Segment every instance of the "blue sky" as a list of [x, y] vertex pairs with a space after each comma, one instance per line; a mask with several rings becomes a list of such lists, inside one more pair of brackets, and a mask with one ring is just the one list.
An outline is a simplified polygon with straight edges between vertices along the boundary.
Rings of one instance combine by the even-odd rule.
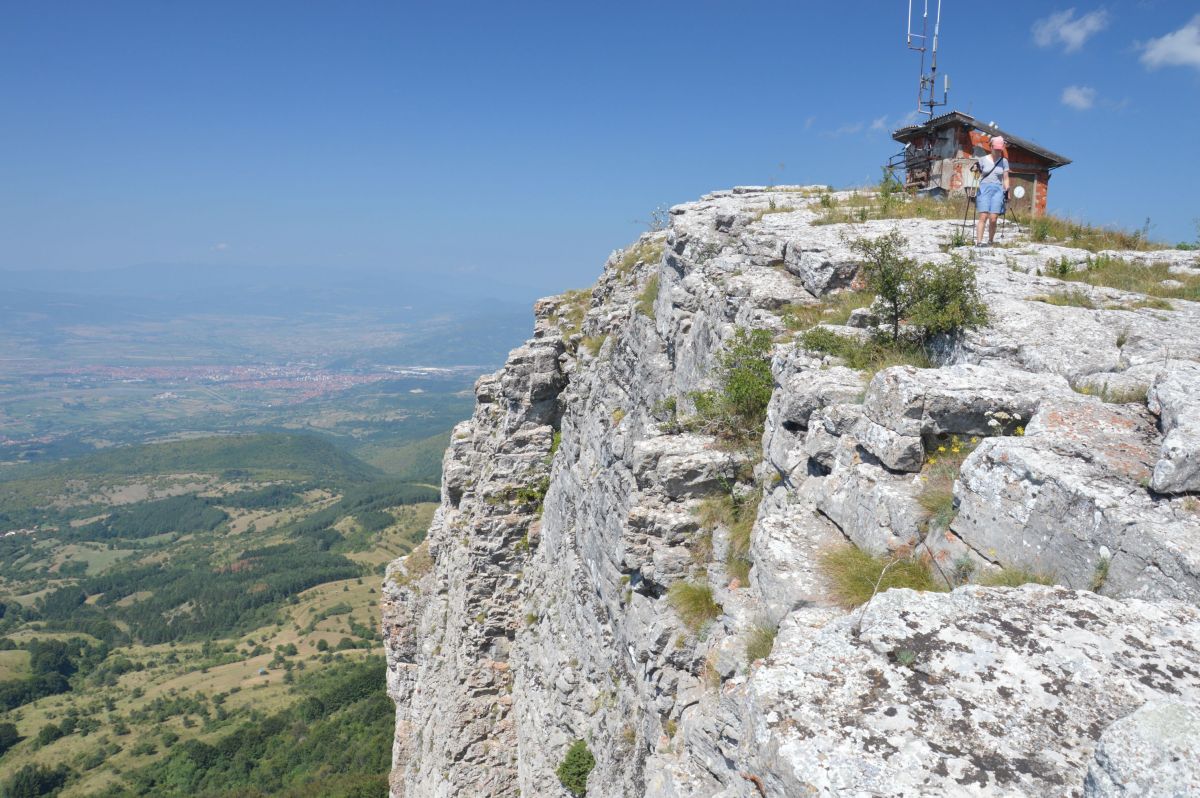
[[[914, 108], [919, 59], [903, 47], [906, 0], [803, 2], [474, 3], [256, 2], [24, 2], [8, 3], [0, 31], [0, 146], [0, 269], [104, 269], [139, 264], [210, 264], [340, 270], [423, 269], [458, 280], [483, 271], [545, 293], [592, 282], [606, 253], [634, 238], [652, 209], [740, 183], [826, 182], [841, 186], [872, 181], [895, 146], [887, 133]], [[1153, 235], [1173, 241], [1194, 238], [1200, 209], [1200, 5], [1190, 0], [1090, 3], [1008, 2], [989, 15], [986, 4], [945, 0], [939, 65], [952, 79], [951, 104], [1075, 159], [1051, 181], [1051, 209], [1098, 223], [1138, 227], [1150, 216]]]

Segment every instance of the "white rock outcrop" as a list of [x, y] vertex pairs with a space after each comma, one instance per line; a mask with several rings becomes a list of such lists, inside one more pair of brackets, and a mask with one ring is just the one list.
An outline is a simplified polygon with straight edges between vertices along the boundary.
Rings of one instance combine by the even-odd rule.
[[[970, 253], [991, 322], [939, 346], [937, 368], [891, 367], [871, 376], [802, 346], [785, 322], [794, 306], [821, 306], [831, 292], [861, 285], [853, 238], [900, 230], [914, 259], [944, 261], [955, 222], [914, 219], [819, 226], [820, 190], [743, 187], [671, 209], [670, 226], [611, 256], [596, 287], [536, 303], [534, 335], [497, 373], [478, 380], [474, 416], [456, 428], [444, 462], [442, 501], [422, 550], [390, 567], [382, 601], [390, 693], [397, 705], [392, 796], [568, 796], [555, 772], [572, 742], [583, 739], [595, 758], [588, 797], [1189, 795], [1197, 790], [1200, 738], [1200, 303], [1172, 299], [1169, 310], [1122, 291], [1071, 282], [1095, 307], [1057, 306], [1037, 299], [1065, 287], [1046, 263], [1083, 264], [1091, 253], [1016, 239], [1007, 247]], [[687, 420], [695, 392], [714, 388], [714, 365], [739, 327], [772, 332], [774, 386], [758, 451], [734, 450]], [[955, 590], [942, 593], [890, 589], [850, 614], [834, 605], [820, 565], [823, 553], [849, 542], [880, 556], [920, 553]], [[924, 482], [962, 450], [948, 524], [932, 522]], [[684, 583], [714, 601], [715, 618], [689, 627], [672, 606], [672, 586]], [[1034, 571], [1053, 577], [1054, 587], [984, 588], [971, 582], [1001, 569]], [[1200, 273], [1195, 253], [1116, 253], [1169, 265], [1180, 277]], [[875, 319], [857, 311], [837, 334], [866, 338]], [[713, 508], [719, 498], [753, 517], [736, 521]]]

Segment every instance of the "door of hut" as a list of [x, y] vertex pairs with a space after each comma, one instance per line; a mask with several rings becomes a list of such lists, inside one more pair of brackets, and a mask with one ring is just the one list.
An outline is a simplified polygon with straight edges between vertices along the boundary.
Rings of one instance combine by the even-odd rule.
[[[1033, 204], [1036, 192], [1036, 173], [1025, 173], [1013, 171], [1010, 175], [1010, 190], [1007, 211], [1009, 215], [1027, 219], [1032, 216]], [[1024, 187], [1024, 196], [1018, 200], [1015, 189], [1019, 186]]]

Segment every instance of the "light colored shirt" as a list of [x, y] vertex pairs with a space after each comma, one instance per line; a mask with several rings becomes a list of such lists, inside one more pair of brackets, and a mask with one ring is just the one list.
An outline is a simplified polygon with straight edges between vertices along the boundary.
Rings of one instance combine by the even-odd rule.
[[1007, 159], [1002, 157], [997, 165], [991, 155], [987, 155], [977, 160], [978, 167], [980, 171], [980, 185], [992, 183], [1003, 185], [1003, 174], [1009, 170], [1009, 163]]

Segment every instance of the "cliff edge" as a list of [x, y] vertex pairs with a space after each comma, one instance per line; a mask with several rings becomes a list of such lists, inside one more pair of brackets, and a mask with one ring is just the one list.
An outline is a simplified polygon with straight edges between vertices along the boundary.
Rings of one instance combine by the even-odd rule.
[[[595, 766], [583, 769], [587, 796], [1012, 795], [1200, 795], [1200, 302], [1080, 278], [1106, 264], [1163, 276], [1158, 284], [1179, 294], [1200, 283], [1200, 257], [1180, 251], [1096, 252], [1029, 240], [1028, 230], [1013, 228], [1007, 246], [981, 250], [955, 246], [956, 221], [913, 218], [823, 224], [828, 206], [864, 200], [813, 186], [724, 190], [671, 209], [669, 226], [610, 256], [594, 288], [538, 301], [533, 335], [498, 372], [478, 380], [474, 416], [456, 427], [444, 461], [442, 501], [424, 545], [389, 568], [382, 605], [390, 693], [397, 706], [392, 796], [570, 796], [559, 771], [574, 741], [582, 740]], [[894, 232], [917, 262], [973, 264], [988, 324], [931, 341], [932, 363], [867, 365], [818, 347], [804, 328], [863, 345], [878, 321], [861, 301], [863, 254], [854, 243]], [[769, 332], [770, 396], [762, 428], [748, 431], [753, 447], [733, 445], [702, 422], [704, 397], [749, 329]], [[930, 590], [891, 589], [852, 609], [831, 587], [830, 554], [850, 548], [878, 562], [915, 561], [930, 569]]]

